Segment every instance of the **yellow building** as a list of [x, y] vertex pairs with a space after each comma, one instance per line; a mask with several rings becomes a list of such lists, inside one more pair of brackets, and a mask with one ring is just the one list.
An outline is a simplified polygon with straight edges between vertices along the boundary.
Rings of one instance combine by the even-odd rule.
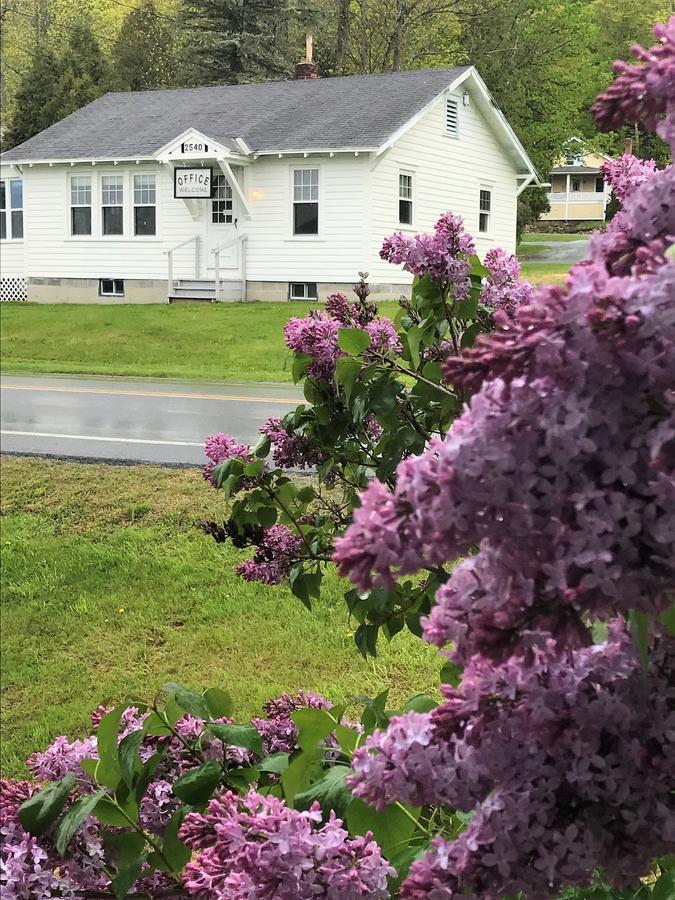
[[603, 154], [588, 150], [579, 139], [573, 138], [570, 142], [570, 150], [557, 166], [550, 170], [548, 196], [551, 210], [540, 217], [542, 221], [553, 222], [604, 221], [606, 207], [611, 195], [611, 191], [602, 174], [602, 164], [612, 158]]

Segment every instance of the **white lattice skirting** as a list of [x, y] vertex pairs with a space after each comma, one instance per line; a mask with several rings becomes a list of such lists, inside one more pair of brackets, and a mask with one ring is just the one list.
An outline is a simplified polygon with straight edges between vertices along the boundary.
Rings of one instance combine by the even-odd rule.
[[0, 279], [0, 301], [27, 301], [27, 292], [26, 279], [19, 277], [5, 278]]

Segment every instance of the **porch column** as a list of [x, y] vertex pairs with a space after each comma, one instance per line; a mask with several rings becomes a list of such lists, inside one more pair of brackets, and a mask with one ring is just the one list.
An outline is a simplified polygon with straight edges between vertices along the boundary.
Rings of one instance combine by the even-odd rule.
[[571, 187], [570, 178], [570, 173], [567, 173], [566, 180], [566, 188], [565, 211], [565, 220], [569, 220], [569, 203], [570, 185]]

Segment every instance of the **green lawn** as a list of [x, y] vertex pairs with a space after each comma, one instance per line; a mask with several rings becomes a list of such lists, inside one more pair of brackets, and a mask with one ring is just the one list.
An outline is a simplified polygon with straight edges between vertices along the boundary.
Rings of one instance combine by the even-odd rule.
[[567, 242], [585, 239], [589, 236], [585, 234], [544, 233], [546, 232], [525, 232], [521, 238], [521, 242], [529, 243], [527, 242], [537, 243], [541, 241], [558, 242]]
[[544, 262], [524, 260], [521, 259], [521, 275], [523, 279], [531, 281], [538, 285], [545, 284], [563, 284], [566, 279], [569, 269], [569, 264], [558, 262]]
[[220, 685], [233, 695], [238, 717], [250, 717], [265, 699], [299, 687], [317, 690], [340, 702], [361, 691], [373, 695], [389, 685], [396, 700], [420, 691], [435, 691], [441, 662], [437, 652], [408, 633], [397, 635], [390, 644], [382, 643], [378, 659], [365, 662], [356, 651], [337, 578], [331, 578], [326, 598], [310, 614], [286, 588], [245, 583], [234, 574], [234, 564], [248, 554], [217, 544], [195, 527], [202, 518], [225, 516], [222, 501], [195, 470], [101, 466], [4, 457], [2, 468], [2, 767], [5, 778], [23, 773], [23, 759], [59, 734], [82, 735], [87, 731], [90, 711], [101, 702], [112, 703], [135, 691], [145, 696], [171, 678], [196, 688]]
[[518, 258], [522, 260], [541, 255], [547, 252], [550, 248], [544, 244], [529, 243], [527, 242], [521, 242], [517, 248], [517, 252]]

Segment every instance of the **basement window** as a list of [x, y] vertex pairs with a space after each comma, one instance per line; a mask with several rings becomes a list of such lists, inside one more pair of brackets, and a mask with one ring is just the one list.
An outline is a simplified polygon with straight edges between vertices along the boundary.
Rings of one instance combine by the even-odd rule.
[[317, 300], [318, 296], [317, 287], [317, 283], [290, 283], [289, 288], [289, 298], [292, 300]]
[[121, 279], [99, 279], [99, 296], [107, 296], [124, 297], [124, 281]]

